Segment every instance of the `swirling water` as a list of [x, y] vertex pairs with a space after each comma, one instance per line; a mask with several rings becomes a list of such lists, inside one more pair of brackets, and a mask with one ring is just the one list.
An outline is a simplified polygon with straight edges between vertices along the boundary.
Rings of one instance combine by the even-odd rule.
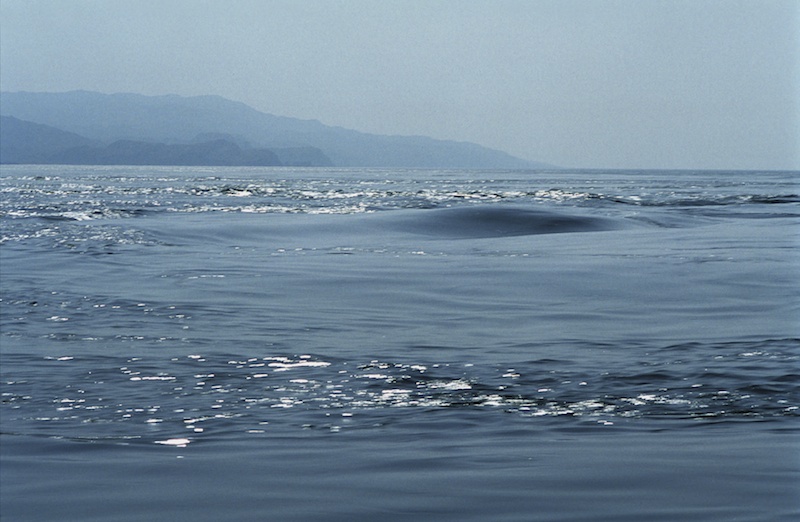
[[0, 515], [13, 520], [790, 520], [800, 514], [800, 339], [799, 174], [790, 172], [485, 171], [345, 169], [3, 166], [0, 181], [2, 451]]

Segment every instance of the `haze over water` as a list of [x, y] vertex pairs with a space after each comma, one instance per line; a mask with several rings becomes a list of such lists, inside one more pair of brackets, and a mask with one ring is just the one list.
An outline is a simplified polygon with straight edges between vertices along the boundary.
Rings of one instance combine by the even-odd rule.
[[218, 95], [275, 115], [314, 120], [368, 133], [423, 136], [476, 143], [531, 160], [564, 167], [609, 168], [800, 170], [800, 60], [797, 53], [800, 30], [800, 7], [794, 0], [674, 0], [667, 2], [560, 0], [511, 0], [459, 3], [437, 0], [235, 0], [210, 0], [199, 5], [193, 0], [92, 1], [4, 0], [0, 6], [0, 91], [59, 92], [77, 90], [154, 95]]

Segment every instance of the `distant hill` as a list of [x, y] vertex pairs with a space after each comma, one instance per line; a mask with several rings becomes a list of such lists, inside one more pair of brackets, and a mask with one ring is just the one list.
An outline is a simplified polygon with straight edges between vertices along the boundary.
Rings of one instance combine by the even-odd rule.
[[[91, 148], [93, 142], [105, 147], [122, 140], [130, 152], [133, 142], [170, 145], [189, 145], [222, 141], [237, 146], [242, 151], [267, 149], [273, 152], [281, 163], [286, 165], [403, 167], [408, 168], [532, 168], [549, 166], [520, 159], [502, 152], [471, 143], [440, 140], [418, 136], [388, 136], [368, 134], [342, 128], [327, 126], [315, 120], [301, 120], [262, 113], [244, 104], [216, 96], [181, 97], [176, 95], [146, 96], [135, 94], [106, 94], [84, 91], [61, 93], [3, 92], [0, 96], [0, 114], [66, 131], [91, 142], [74, 145]], [[148, 149], [148, 154], [173, 154]]]
[[283, 164], [275, 153], [267, 149], [242, 148], [234, 142], [223, 139], [215, 139], [188, 144], [172, 144], [126, 140], [119, 140], [107, 145], [103, 145], [76, 134], [45, 125], [30, 122], [7, 116], [0, 116], [0, 163], [73, 164], [96, 165], [146, 165], [223, 166], [279, 166]]
[[49, 163], [48, 157], [76, 147], [89, 147], [93, 143], [88, 138], [45, 125], [23, 121], [13, 117], [3, 116], [0, 119], [0, 163]]
[[78, 147], [69, 149], [53, 155], [50, 159], [52, 163], [68, 164], [115, 165], [164, 165], [197, 166], [281, 166], [281, 162], [275, 153], [267, 149], [243, 149], [233, 142], [221, 140], [191, 144], [172, 144], [156, 143], [127, 140], [120, 140], [103, 147]]

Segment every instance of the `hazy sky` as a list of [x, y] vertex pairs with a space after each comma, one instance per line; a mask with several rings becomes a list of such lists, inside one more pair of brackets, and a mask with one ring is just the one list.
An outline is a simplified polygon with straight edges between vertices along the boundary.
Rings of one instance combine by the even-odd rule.
[[794, 0], [617, 0], [0, 0], [0, 88], [5, 91], [63, 91], [79, 89], [150, 94], [218, 94], [273, 114], [319, 120], [324, 123], [380, 134], [417, 134], [446, 139], [472, 141], [530, 159], [571, 167], [800, 169], [800, 1]]

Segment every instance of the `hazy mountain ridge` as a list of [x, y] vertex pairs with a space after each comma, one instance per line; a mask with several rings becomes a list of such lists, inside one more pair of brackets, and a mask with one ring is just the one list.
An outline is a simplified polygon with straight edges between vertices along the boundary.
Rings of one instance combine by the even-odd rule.
[[0, 163], [46, 163], [50, 161], [42, 161], [50, 156], [74, 148], [92, 146], [92, 141], [83, 136], [41, 124], [34, 123], [3, 115], [0, 119]]
[[175, 95], [149, 96], [134, 94], [106, 94], [84, 91], [74, 91], [63, 93], [3, 92], [1, 96], [0, 113], [75, 134], [105, 147], [119, 140], [180, 145], [217, 142], [219, 138], [246, 151], [251, 143], [253, 149], [273, 151], [281, 164], [321, 166], [359, 166], [425, 168], [529, 168], [546, 165], [523, 160], [502, 152], [471, 143], [440, 140], [418, 136], [388, 136], [369, 134], [342, 128], [328, 126], [314, 120], [303, 120], [262, 113], [242, 103], [215, 96], [184, 97]]
[[[189, 144], [174, 144], [129, 140], [118, 140], [105, 146], [76, 134], [45, 125], [30, 122], [7, 116], [0, 116], [0, 164], [64, 164], [109, 165], [258, 166], [280, 166], [284, 164], [275, 152], [265, 149], [242, 147], [233, 141], [225, 139], [198, 140]], [[287, 149], [287, 157], [303, 162], [303, 155], [313, 156], [315, 151], [303, 151], [302, 155]], [[328, 160], [322, 156], [319, 161]], [[297, 164], [290, 161], [286, 164]]]
[[222, 140], [218, 140], [193, 144], [174, 144], [156, 143], [128, 140], [120, 140], [103, 147], [79, 147], [70, 149], [51, 157], [52, 163], [69, 164], [117, 165], [158, 165], [203, 166], [282, 166], [281, 162], [275, 153], [267, 149], [243, 149], [233, 142]]

